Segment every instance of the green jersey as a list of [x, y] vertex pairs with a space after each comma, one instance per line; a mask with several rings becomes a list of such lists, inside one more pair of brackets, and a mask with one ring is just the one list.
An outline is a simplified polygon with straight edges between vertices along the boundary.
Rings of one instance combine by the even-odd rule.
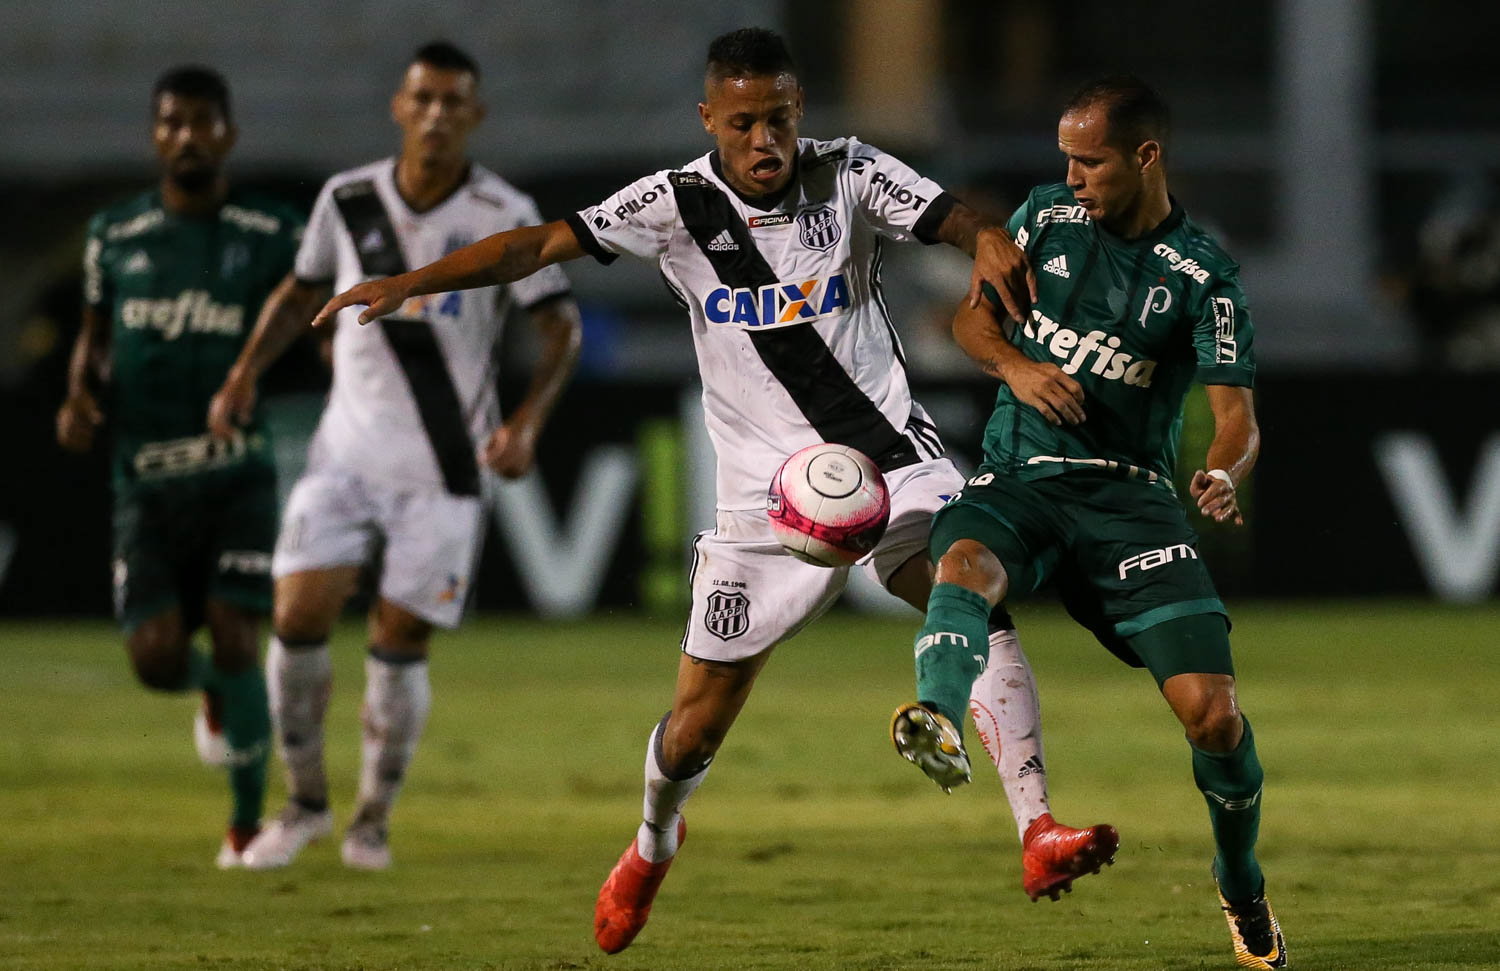
[[270, 447], [259, 410], [241, 438], [227, 444], [214, 441], [206, 431], [207, 406], [246, 341], [265, 299], [291, 267], [303, 226], [303, 218], [287, 207], [234, 191], [212, 215], [184, 216], [168, 212], [158, 189], [97, 213], [89, 224], [84, 260], [85, 301], [110, 323], [111, 380], [107, 410], [114, 424], [114, 475], [118, 486], [172, 479], [253, 463], [271, 465]]
[[985, 464], [998, 471], [1031, 480], [1083, 468], [1106, 468], [1169, 486], [1175, 465], [1185, 396], [1191, 383], [1253, 387], [1255, 371], [1250, 313], [1237, 279], [1238, 265], [1173, 201], [1170, 216], [1145, 237], [1126, 241], [1095, 225], [1063, 183], [1035, 188], [1010, 221], [1008, 229], [1025, 252], [1037, 279], [1038, 296], [1030, 317], [1012, 336], [1016, 345], [1031, 360], [1056, 364], [1083, 386], [1086, 421], [1077, 426], [1054, 426], [1002, 384], [984, 436]]

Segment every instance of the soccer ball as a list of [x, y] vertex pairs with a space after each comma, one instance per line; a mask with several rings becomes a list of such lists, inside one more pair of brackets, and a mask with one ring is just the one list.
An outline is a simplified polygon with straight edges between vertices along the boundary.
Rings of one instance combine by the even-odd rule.
[[888, 524], [890, 508], [889, 491], [878, 467], [859, 450], [845, 445], [822, 443], [802, 449], [787, 458], [773, 477], [767, 497], [768, 517], [774, 534], [786, 550], [803, 562], [826, 567], [849, 566], [869, 553], [881, 539]]

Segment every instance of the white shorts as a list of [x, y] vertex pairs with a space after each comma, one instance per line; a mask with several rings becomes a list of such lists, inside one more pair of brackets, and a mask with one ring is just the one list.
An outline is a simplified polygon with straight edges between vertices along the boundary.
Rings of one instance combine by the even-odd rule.
[[[822, 614], [844, 590], [850, 568], [826, 568], [805, 563], [788, 554], [773, 535], [764, 510], [720, 511], [715, 530], [702, 533], [694, 540], [691, 585], [692, 607], [681, 649], [690, 656], [706, 660], [733, 661], [751, 657], [786, 640]], [[965, 482], [947, 457], [897, 469], [885, 475], [891, 494], [891, 518], [880, 544], [859, 565], [884, 587], [894, 572], [914, 555], [926, 555], [932, 516]]]
[[482, 539], [483, 505], [478, 497], [458, 497], [439, 489], [409, 488], [332, 469], [307, 472], [294, 486], [288, 498], [272, 562], [273, 579], [304, 571], [367, 564], [380, 553], [379, 596], [440, 627], [458, 627]]

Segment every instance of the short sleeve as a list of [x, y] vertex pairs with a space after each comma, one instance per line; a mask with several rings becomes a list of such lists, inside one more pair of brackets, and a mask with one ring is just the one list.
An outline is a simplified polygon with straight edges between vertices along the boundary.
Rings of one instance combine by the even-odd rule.
[[1253, 387], [1256, 370], [1253, 349], [1253, 326], [1247, 302], [1236, 280], [1229, 279], [1215, 289], [1205, 301], [1192, 332], [1197, 364], [1196, 378], [1201, 384]]
[[1031, 224], [1033, 209], [1032, 196], [1028, 195], [1027, 199], [1012, 215], [1006, 225], [1007, 230], [1010, 235], [1021, 248], [1029, 253], [1029, 246], [1032, 237]]
[[929, 244], [938, 242], [937, 230], [958, 201], [934, 181], [921, 175], [894, 156], [852, 138], [848, 142], [848, 173], [857, 207], [871, 226], [881, 235], [897, 241], [916, 239]]
[[301, 231], [300, 245], [296, 249], [294, 272], [298, 281], [306, 284], [321, 285], [331, 284], [335, 279], [337, 267], [337, 235], [341, 228], [332, 197], [331, 184], [325, 184], [316, 201], [308, 221]]
[[668, 178], [668, 171], [664, 170], [633, 182], [599, 204], [569, 215], [566, 220], [576, 235], [583, 249], [606, 265], [623, 253], [653, 262], [665, 252], [677, 219], [676, 207]]
[[[512, 282], [509, 286], [516, 303], [525, 310], [549, 300], [569, 295], [571, 291], [569, 280], [559, 265], [554, 264], [543, 268], [528, 276]], [[519, 203], [516, 227], [541, 225], [541, 219], [535, 204], [529, 197]]]
[[103, 267], [104, 232], [105, 222], [102, 213], [91, 220], [87, 229], [83, 255], [83, 297], [87, 306], [97, 309], [105, 309], [111, 298]]

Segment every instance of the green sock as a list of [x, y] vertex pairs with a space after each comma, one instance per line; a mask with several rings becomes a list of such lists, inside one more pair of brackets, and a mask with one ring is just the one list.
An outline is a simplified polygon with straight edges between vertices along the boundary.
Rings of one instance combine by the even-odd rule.
[[238, 673], [228, 674], [215, 670], [211, 684], [206, 687], [219, 695], [222, 727], [229, 747], [229, 779], [233, 802], [231, 825], [238, 827], [253, 827], [258, 824], [263, 809], [271, 728], [265, 678], [258, 664]]
[[955, 584], [939, 583], [931, 590], [925, 622], [915, 642], [918, 699], [947, 717], [961, 734], [973, 682], [983, 671], [988, 655], [988, 619], [991, 608], [985, 597]]
[[185, 693], [203, 689], [213, 678], [215, 673], [207, 654], [189, 642], [184, 653], [184, 661], [176, 683], [155, 685], [157, 689], [175, 693]]
[[1208, 807], [1217, 850], [1213, 869], [1225, 898], [1235, 903], [1246, 900], [1263, 890], [1263, 876], [1254, 852], [1260, 819], [1263, 772], [1256, 753], [1250, 722], [1245, 718], [1243, 736], [1236, 749], [1227, 753], [1211, 753], [1193, 748], [1192, 760], [1195, 782], [1204, 795]]

